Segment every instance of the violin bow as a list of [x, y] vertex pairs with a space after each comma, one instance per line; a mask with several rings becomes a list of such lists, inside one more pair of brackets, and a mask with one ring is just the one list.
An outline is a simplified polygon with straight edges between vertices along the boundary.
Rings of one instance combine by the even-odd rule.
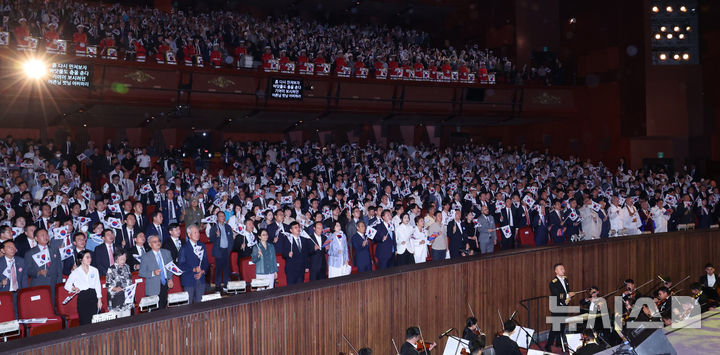
[[690, 275], [687, 275], [687, 276], [677, 283], [668, 289], [671, 290], [683, 282], [690, 278]]
[[343, 338], [355, 353], [356, 354], [358, 354], [358, 352], [357, 350], [350, 341], [346, 338], [344, 334], [342, 334], [342, 336]]
[[475, 318], [475, 315], [471, 306], [469, 302], [467, 304], [473, 318], [474, 316]]
[[424, 339], [421, 328], [418, 324], [418, 329], [420, 333], [420, 337], [424, 345], [425, 349], [427, 349], [427, 344]]
[[394, 338], [391, 338], [393, 345], [395, 349], [397, 355], [400, 355], [400, 353], [398, 349], [394, 340]]
[[649, 284], [655, 279], [653, 278], [635, 289], [636, 291]]

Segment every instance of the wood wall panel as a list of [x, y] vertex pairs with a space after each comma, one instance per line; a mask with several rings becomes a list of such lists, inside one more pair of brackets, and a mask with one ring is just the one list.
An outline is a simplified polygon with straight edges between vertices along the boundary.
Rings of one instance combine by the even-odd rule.
[[[343, 333], [358, 347], [371, 346], [379, 355], [393, 352], [391, 338], [401, 345], [405, 327], [420, 324], [426, 339], [431, 341], [450, 326], [461, 330], [468, 315], [467, 303], [471, 304], [483, 330], [490, 335], [499, 329], [498, 309], [505, 319], [517, 309], [516, 319], [525, 325], [543, 321], [540, 331], [545, 330], [546, 300], [537, 314], [534, 309], [530, 316], [517, 302], [524, 298], [547, 295], [554, 262], [564, 262], [574, 291], [597, 285], [603, 294], [620, 286], [625, 278], [632, 277], [640, 284], [663, 273], [678, 281], [689, 274], [693, 280], [702, 274], [705, 262], [717, 262], [720, 255], [720, 230], [649, 235], [520, 250], [463, 260], [402, 267], [388, 270], [238, 296], [192, 306], [181, 307], [101, 324], [41, 335], [5, 344], [3, 351], [33, 354], [99, 354], [122, 353], [128, 354], [195, 353], [222, 354], [334, 354], [351, 351], [342, 338]], [[689, 281], [678, 288], [687, 289]]]

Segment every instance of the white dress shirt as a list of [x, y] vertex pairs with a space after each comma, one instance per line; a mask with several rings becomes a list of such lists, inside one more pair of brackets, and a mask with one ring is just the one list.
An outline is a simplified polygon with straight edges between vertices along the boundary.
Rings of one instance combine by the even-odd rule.
[[67, 280], [64, 287], [68, 292], [72, 292], [72, 288], [75, 287], [82, 291], [92, 288], [96, 291], [97, 298], [101, 300], [102, 296], [100, 281], [100, 277], [97, 268], [89, 266], [87, 274], [82, 266], [72, 271]]

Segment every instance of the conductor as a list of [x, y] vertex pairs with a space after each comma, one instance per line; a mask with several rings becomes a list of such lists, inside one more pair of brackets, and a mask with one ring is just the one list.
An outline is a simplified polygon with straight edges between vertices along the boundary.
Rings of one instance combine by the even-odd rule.
[[[575, 293], [569, 291], [569, 284], [565, 274], [565, 269], [562, 263], [554, 264], [555, 277], [550, 281], [549, 286], [551, 297], [554, 297], [555, 306], [562, 307], [566, 306]], [[564, 334], [566, 327], [566, 323], [561, 323], [559, 332], [551, 328], [545, 348], [547, 352], [551, 352], [551, 347], [554, 341], [556, 347], [560, 347], [561, 338], [567, 345], [567, 340]], [[551, 312], [554, 317], [565, 317], [567, 314], [559, 312]]]

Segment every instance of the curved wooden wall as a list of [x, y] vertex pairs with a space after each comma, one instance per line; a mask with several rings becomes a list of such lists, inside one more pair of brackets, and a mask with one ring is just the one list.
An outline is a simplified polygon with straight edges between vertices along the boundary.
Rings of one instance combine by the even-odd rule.
[[[86, 326], [11, 342], [0, 347], [4, 351], [32, 354], [88, 354], [121, 353], [125, 354], [198, 353], [221, 354], [334, 354], [351, 351], [340, 335], [345, 334], [357, 347], [370, 346], [380, 355], [392, 352], [391, 336], [401, 345], [405, 327], [420, 324], [427, 341], [434, 340], [443, 331], [451, 327], [461, 329], [468, 314], [467, 303], [471, 303], [484, 331], [492, 334], [499, 328], [498, 309], [506, 316], [518, 309], [517, 319], [526, 324], [527, 313], [517, 304], [520, 299], [546, 294], [554, 263], [563, 261], [568, 272], [572, 289], [582, 289], [596, 283], [603, 291], [616, 289], [623, 279], [632, 276], [639, 284], [662, 273], [677, 281], [690, 273], [692, 281], [702, 274], [705, 262], [716, 261], [720, 253], [720, 231], [693, 231], [641, 236], [520, 250], [461, 260], [409, 266], [378, 272], [248, 294], [192, 306], [186, 306], [91, 326]], [[548, 314], [543, 308], [541, 320]]]

